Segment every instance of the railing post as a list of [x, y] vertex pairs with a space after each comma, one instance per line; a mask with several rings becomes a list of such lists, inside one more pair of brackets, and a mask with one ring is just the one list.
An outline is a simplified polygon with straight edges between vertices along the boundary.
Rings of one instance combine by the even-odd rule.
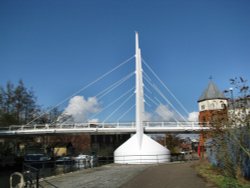
[[39, 169], [36, 174], [36, 188], [39, 188]]

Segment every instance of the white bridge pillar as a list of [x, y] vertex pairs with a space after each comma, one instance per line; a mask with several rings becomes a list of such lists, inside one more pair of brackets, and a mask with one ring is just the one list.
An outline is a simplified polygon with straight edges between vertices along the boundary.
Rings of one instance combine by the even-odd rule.
[[136, 77], [135, 81], [136, 89], [135, 88], [136, 96], [136, 134], [115, 150], [114, 155], [114, 162], [124, 164], [135, 164], [158, 163], [170, 162], [170, 154], [169, 150], [158, 143], [146, 135], [145, 135], [143, 131], [144, 109], [144, 99], [142, 66], [141, 61], [141, 51], [139, 47], [139, 37], [136, 31], [135, 42], [135, 47], [136, 69]]

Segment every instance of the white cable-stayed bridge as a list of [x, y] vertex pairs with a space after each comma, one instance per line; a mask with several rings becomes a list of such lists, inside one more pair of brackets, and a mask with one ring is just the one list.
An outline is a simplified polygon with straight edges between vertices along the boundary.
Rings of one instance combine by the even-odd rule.
[[[67, 134], [78, 133], [101, 134], [132, 134], [136, 132], [135, 122], [131, 122], [121, 123], [117, 122], [118, 123], [85, 123], [63, 124], [45, 124], [23, 125], [12, 125], [7, 128], [1, 130], [0, 133], [1, 136], [27, 135], [34, 135], [51, 134], [55, 135], [56, 134]], [[197, 122], [144, 122], [144, 132], [149, 134], [168, 133], [199, 133], [202, 131], [208, 131], [210, 126], [202, 126]]]
[[[136, 89], [136, 85], [132, 78], [136, 77], [137, 71], [126, 71], [129, 69], [123, 67], [134, 62], [135, 56], [132, 56], [114, 68], [110, 70], [60, 102], [41, 115], [37, 116], [31, 121], [24, 125], [14, 125], [4, 128], [0, 128], [0, 136], [23, 135], [63, 134], [81, 133], [100, 134], [111, 134], [136, 133], [136, 123], [131, 119], [135, 119], [135, 110], [136, 104], [135, 99]], [[198, 122], [194, 121], [188, 121], [187, 119], [189, 112], [153, 70], [145, 60], [141, 57], [144, 68], [142, 71], [142, 83], [144, 90], [141, 94], [144, 108], [142, 126], [145, 133], [197, 133], [209, 130], [209, 125], [202, 125]], [[59, 107], [69, 101], [69, 105], [65, 109], [61, 116], [54, 122], [40, 124], [39, 120], [55, 108]], [[74, 102], [73, 98], [83, 93], [88, 89], [96, 85], [101, 90], [96, 92], [98, 93], [87, 99], [81, 98]], [[126, 74], [121, 73], [121, 78], [117, 79], [108, 85], [101, 82], [113, 73], [119, 69], [125, 70]]]

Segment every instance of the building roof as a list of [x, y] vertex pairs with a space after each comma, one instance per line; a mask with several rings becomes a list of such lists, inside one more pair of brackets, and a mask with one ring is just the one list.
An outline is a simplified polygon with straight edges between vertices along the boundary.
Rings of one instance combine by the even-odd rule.
[[202, 94], [198, 100], [198, 102], [205, 101], [203, 100], [219, 99], [226, 99], [225, 95], [222, 93], [212, 81], [210, 81], [210, 84], [209, 82], [208, 86]]

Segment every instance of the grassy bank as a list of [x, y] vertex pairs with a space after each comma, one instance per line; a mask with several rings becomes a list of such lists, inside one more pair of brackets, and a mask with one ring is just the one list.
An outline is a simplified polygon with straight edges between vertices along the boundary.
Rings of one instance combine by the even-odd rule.
[[212, 183], [219, 188], [250, 188], [250, 182], [245, 180], [241, 178], [235, 179], [229, 177], [223, 176], [223, 175], [222, 171], [215, 167], [214, 167], [211, 165], [206, 161], [201, 161], [195, 165], [194, 166], [194, 167], [200, 176], [206, 179], [207, 181]]

